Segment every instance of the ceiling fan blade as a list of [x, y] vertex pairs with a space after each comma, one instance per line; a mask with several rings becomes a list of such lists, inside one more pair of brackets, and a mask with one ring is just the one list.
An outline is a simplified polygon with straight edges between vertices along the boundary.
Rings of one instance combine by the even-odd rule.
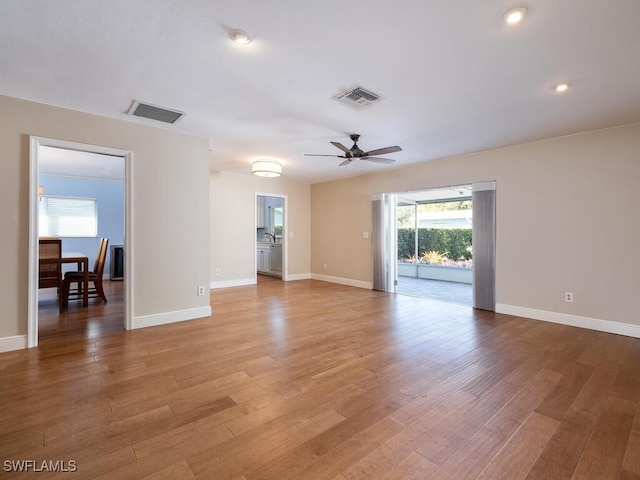
[[386, 164], [391, 164], [395, 162], [395, 161], [396, 160], [377, 157], [370, 157], [366, 156], [368, 157], [362, 157], [361, 160], [371, 161], [372, 162]]
[[317, 154], [304, 154], [304, 156], [319, 156], [339, 158], [350, 158], [345, 156], [339, 155], [335, 155]]
[[350, 150], [346, 147], [340, 143], [338, 142], [331, 141], [330, 143], [335, 146], [341, 150], [346, 153], [350, 153]]
[[350, 158], [346, 160], [339, 164], [339, 166], [345, 166], [349, 164], [354, 160]]
[[382, 155], [402, 151], [402, 148], [398, 146], [389, 146], [391, 147], [382, 148], [374, 150], [367, 152], [365, 152], [365, 156], [376, 155]]

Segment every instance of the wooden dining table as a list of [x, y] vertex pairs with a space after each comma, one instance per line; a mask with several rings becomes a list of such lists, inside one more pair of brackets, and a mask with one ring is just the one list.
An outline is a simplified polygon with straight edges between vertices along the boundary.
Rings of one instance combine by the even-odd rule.
[[[75, 263], [77, 264], [78, 270], [83, 272], [83, 286], [82, 290], [83, 298], [83, 307], [88, 307], [89, 277], [89, 259], [85, 254], [78, 252], [63, 252], [61, 258], [40, 258], [39, 261], [43, 264], [52, 264], [59, 263], [62, 267], [62, 264]], [[59, 298], [59, 302], [63, 301]]]

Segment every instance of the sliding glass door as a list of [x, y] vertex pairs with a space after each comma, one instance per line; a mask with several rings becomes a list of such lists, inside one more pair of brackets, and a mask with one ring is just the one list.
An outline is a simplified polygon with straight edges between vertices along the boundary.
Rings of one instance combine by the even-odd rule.
[[[377, 194], [372, 197], [373, 288], [380, 291], [398, 292], [470, 305], [481, 309], [494, 310], [495, 304], [495, 182], [483, 182], [470, 185], [451, 187], [398, 194]], [[410, 292], [405, 292], [404, 283], [411, 285]], [[430, 275], [436, 275], [429, 284]]]

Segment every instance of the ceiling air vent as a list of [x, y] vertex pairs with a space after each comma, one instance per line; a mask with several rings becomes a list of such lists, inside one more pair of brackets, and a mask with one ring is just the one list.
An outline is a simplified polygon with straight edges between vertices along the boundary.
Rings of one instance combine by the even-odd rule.
[[166, 123], [174, 124], [186, 114], [180, 111], [168, 109], [166, 108], [138, 101], [134, 101], [134, 102], [128, 113], [135, 116], [146, 118]]
[[367, 107], [383, 98], [381, 96], [359, 86], [347, 91], [336, 95], [332, 98], [342, 104], [353, 108], [360, 109]]

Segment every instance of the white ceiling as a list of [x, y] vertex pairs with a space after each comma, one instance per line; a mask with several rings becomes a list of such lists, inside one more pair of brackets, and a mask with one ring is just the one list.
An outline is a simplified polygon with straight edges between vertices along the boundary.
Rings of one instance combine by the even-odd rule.
[[[516, 0], [325, 0], [316, 3], [297, 0], [189, 0], [185, 1], [77, 0], [1, 0], [0, 5], [0, 94], [8, 95], [203, 136], [211, 139], [211, 169], [249, 173], [251, 159], [267, 156], [281, 161], [285, 177], [312, 183], [407, 165], [448, 156], [640, 121], [640, 0], [533, 0], [524, 2], [530, 13], [520, 26], [505, 26], [501, 15], [511, 7], [523, 5]], [[398, 144], [404, 151], [386, 156], [398, 160], [390, 166], [361, 161], [339, 168], [340, 158], [304, 157], [304, 153], [340, 154], [330, 141], [339, 141], [350, 148], [349, 133], [361, 133], [360, 147], [365, 151]], [[183, 120], [171, 126], [126, 115], [134, 99], [186, 112]], [[358, 112], [336, 102], [330, 97], [357, 84], [384, 97], [380, 103]], [[241, 27], [254, 37], [254, 43], [243, 47], [229, 41], [228, 30]], [[573, 83], [569, 92], [559, 96], [551, 87], [561, 80]]]
[[44, 146], [40, 146], [38, 152], [38, 166], [40, 175], [103, 181], [124, 182], [124, 161], [122, 157]]

